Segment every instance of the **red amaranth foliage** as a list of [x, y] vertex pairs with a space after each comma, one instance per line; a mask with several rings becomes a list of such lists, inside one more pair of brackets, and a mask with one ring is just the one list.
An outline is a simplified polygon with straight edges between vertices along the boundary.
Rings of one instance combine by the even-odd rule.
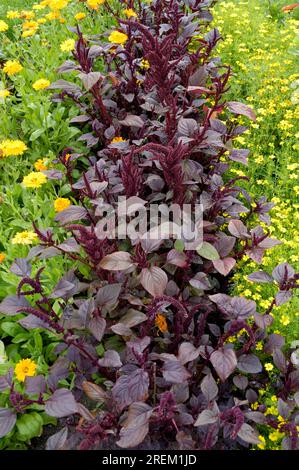
[[[258, 312], [254, 301], [228, 295], [227, 286], [237, 261], [246, 256], [260, 264], [265, 250], [278, 244], [257, 221], [270, 224], [268, 211], [274, 206], [261, 197], [257, 202], [237, 183], [241, 178], [229, 180], [227, 171], [234, 161], [246, 164], [247, 149], [233, 149], [233, 140], [247, 129], [234, 119], [239, 115], [255, 120], [254, 112], [243, 103], [226, 101], [225, 96], [231, 71], [213, 53], [221, 35], [216, 29], [208, 30], [211, 15], [208, 9], [210, 2], [195, 0], [153, 0], [150, 4], [128, 1], [138, 17], [119, 21], [117, 29], [128, 36], [123, 46], [94, 37], [86, 38], [78, 28], [74, 62], [68, 61], [58, 69], [65, 75], [71, 71], [70, 81], [59, 80], [50, 87], [59, 91], [52, 100], [78, 107], [79, 114], [71, 122], [81, 127], [80, 153], [67, 148], [56, 160], [64, 167], [76, 203], [55, 216], [60, 231], [35, 229], [40, 241], [25, 260], [17, 260], [12, 270], [22, 278], [17, 295], [6, 298], [0, 308], [3, 314], [29, 313], [20, 321], [25, 328], [44, 327], [56, 334], [61, 344], [56, 348], [57, 358], [46, 381], [45, 409], [48, 414], [60, 417], [79, 413], [80, 420], [68, 441], [66, 431], [59, 431], [59, 448], [77, 445], [81, 450], [117, 446], [123, 448], [234, 449], [258, 444], [258, 426], [262, 424], [277, 428], [276, 418], [264, 414], [265, 408], [253, 412], [250, 405], [258, 400], [258, 390], [269, 385], [269, 377], [255, 351], [256, 342], [265, 341], [262, 358], [275, 363], [271, 385], [279, 398], [278, 409], [284, 420], [285, 448], [297, 448], [296, 428], [299, 375], [295, 365], [282, 350], [283, 340], [279, 335], [269, 334], [273, 307], [287, 301], [298, 286], [299, 275], [285, 262], [268, 274], [262, 270], [248, 276], [252, 282], [276, 282], [277, 294], [266, 312]], [[111, 227], [103, 225], [104, 213], [110, 208], [117, 210], [118, 196], [126, 197], [129, 205], [148, 209], [150, 203], [202, 206], [203, 245], [187, 251], [184, 239], [177, 240], [172, 236], [152, 241], [128, 235], [122, 239], [115, 238]], [[29, 259], [63, 255], [73, 260], [73, 268], [64, 275], [51, 293], [44, 292], [42, 272], [37, 278], [32, 275]], [[59, 386], [59, 380], [67, 378], [70, 372], [75, 373], [74, 394]], [[90, 411], [80, 403], [82, 392], [102, 406]], [[60, 242], [62, 227], [68, 235]], [[30, 285], [30, 292], [22, 290], [25, 285]], [[131, 221], [135, 214], [129, 213], [126, 218]]]

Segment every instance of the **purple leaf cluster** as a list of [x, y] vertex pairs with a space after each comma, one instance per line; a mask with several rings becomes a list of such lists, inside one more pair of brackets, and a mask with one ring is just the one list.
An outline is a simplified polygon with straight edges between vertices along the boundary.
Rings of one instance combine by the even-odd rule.
[[[64, 101], [80, 112], [71, 122], [83, 130], [78, 140], [86, 146], [82, 154], [67, 148], [56, 159], [63, 166], [76, 203], [57, 215], [56, 222], [65, 232], [65, 240], [58, 242], [54, 229], [35, 229], [40, 241], [25, 260], [16, 260], [11, 270], [22, 278], [16, 296], [6, 298], [0, 306], [0, 312], [8, 315], [27, 314], [20, 322], [26, 328], [46, 328], [56, 334], [60, 344], [56, 349], [57, 361], [51, 366], [47, 382], [48, 400], [42, 399], [44, 391], [40, 390], [40, 401], [51, 416], [61, 417], [75, 413], [75, 420], [69, 424], [70, 438], [66, 427], [48, 440], [47, 449], [74, 447], [81, 449], [114, 448], [238, 449], [259, 443], [257, 427], [262, 423], [277, 429], [280, 424], [274, 415], [264, 414], [265, 406], [253, 412], [250, 405], [258, 400], [258, 390], [269, 385], [269, 377], [255, 351], [257, 341], [265, 341], [262, 357], [275, 362], [274, 384], [284, 418], [285, 448], [298, 448], [296, 428], [298, 417], [294, 395], [298, 389], [299, 371], [283, 351], [283, 339], [266, 331], [273, 321], [272, 308], [288, 300], [298, 285], [299, 275], [286, 263], [275, 268], [271, 276], [262, 271], [249, 275], [252, 282], [275, 282], [279, 290], [267, 312], [258, 312], [255, 302], [228, 295], [229, 278], [239, 260], [246, 256], [260, 264], [264, 251], [278, 244], [258, 222], [270, 223], [268, 212], [272, 207], [264, 198], [255, 201], [238, 183], [239, 178], [228, 180], [227, 171], [234, 161], [247, 164], [247, 149], [233, 149], [233, 140], [247, 129], [234, 119], [239, 115], [255, 120], [254, 112], [244, 104], [224, 99], [231, 71], [215, 57], [214, 49], [220, 39], [219, 31], [207, 29], [211, 18], [206, 0], [155, 0], [148, 4], [135, 4], [137, 17], [119, 21], [117, 29], [128, 36], [123, 45], [112, 44], [97, 37], [87, 38], [76, 28], [77, 40], [73, 59], [60, 66], [60, 72], [71, 78], [59, 80], [50, 86], [55, 90], [54, 101]], [[152, 203], [203, 204], [203, 244], [198, 250], [186, 251], [181, 240], [115, 239], [103, 236], [102, 216], [107, 204], [115, 206], [120, 195], [135, 205]], [[51, 293], [45, 292], [41, 270], [32, 276], [29, 260], [60, 256], [73, 260], [73, 268], [62, 277]], [[0, 409], [0, 429], [4, 434], [14, 426], [14, 413], [22, 409], [25, 397], [16, 397], [11, 389], [11, 411]], [[74, 373], [74, 396], [58, 383]], [[52, 305], [58, 300], [60, 306], [58, 314]], [[39, 379], [28, 389], [41, 386]], [[229, 341], [238, 334], [238, 342]]]

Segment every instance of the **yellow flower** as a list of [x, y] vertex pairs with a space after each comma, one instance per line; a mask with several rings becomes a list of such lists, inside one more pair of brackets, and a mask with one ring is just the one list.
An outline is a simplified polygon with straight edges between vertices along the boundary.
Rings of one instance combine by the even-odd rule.
[[137, 17], [137, 15], [135, 11], [133, 9], [129, 8], [130, 9], [125, 9], [124, 12], [125, 15], [129, 18], [133, 17]]
[[101, 4], [102, 4], [106, 1], [104, 0], [87, 0], [86, 4], [92, 9], [97, 10]]
[[275, 432], [271, 432], [268, 437], [269, 437], [269, 439], [273, 442], [275, 442], [281, 439], [284, 436], [278, 431], [273, 431]]
[[263, 441], [259, 444], [258, 443], [258, 448], [262, 450], [266, 449], [265, 448], [265, 444], [266, 444], [265, 438], [261, 435], [260, 435], [257, 437], [261, 440], [259, 441]]
[[7, 12], [6, 17], [9, 19], [16, 19], [20, 17], [20, 13], [18, 11], [14, 10], [11, 10]]
[[273, 370], [274, 368], [273, 364], [269, 363], [266, 363], [264, 367], [265, 367], [265, 370], [269, 372]]
[[50, 0], [48, 5], [50, 9], [51, 9], [55, 11], [65, 8], [68, 4], [68, 0]]
[[114, 43], [119, 44], [123, 44], [127, 41], [128, 37], [126, 34], [118, 31], [113, 31], [109, 36], [108, 41]]
[[36, 240], [37, 236], [35, 232], [31, 231], [24, 231], [22, 232], [18, 232], [13, 238], [11, 242], [13, 243], [11, 244], [29, 245]]
[[42, 90], [49, 87], [50, 85], [50, 81], [46, 79], [40, 79], [36, 81], [35, 81], [32, 86], [35, 90]]
[[42, 184], [46, 183], [47, 181], [47, 177], [41, 172], [31, 172], [31, 173], [24, 177], [22, 183], [26, 188], [38, 188], [42, 186]]
[[27, 30], [22, 33], [22, 37], [25, 38], [33, 36], [37, 30], [38, 29], [31, 29]]
[[68, 39], [66, 40], [60, 44], [60, 49], [64, 52], [69, 52], [73, 50], [74, 50], [75, 46], [75, 40], [73, 39]]
[[21, 155], [28, 149], [24, 142], [23, 142], [19, 140], [13, 140], [7, 139], [9, 140], [4, 140], [0, 142], [0, 158], [2, 157], [15, 156]]
[[1, 263], [5, 260], [6, 256], [4, 253], [0, 253], [0, 263]]
[[47, 165], [46, 167], [47, 159], [45, 158], [43, 159], [39, 159], [35, 162], [34, 166], [37, 171], [40, 171], [47, 170]]
[[74, 18], [78, 21], [79, 21], [85, 18], [86, 16], [87, 15], [83, 12], [78, 12], [80, 13], [75, 14]]
[[11, 76], [19, 72], [23, 69], [22, 65], [16, 60], [10, 60], [6, 62], [5, 63], [3, 69], [4, 72], [8, 74], [7, 75]]
[[0, 20], [0, 32], [4, 32], [8, 30], [9, 27], [7, 23], [2, 20]]
[[70, 206], [71, 202], [68, 198], [57, 198], [54, 202], [54, 208], [56, 212], [60, 212], [64, 210], [65, 209]]
[[144, 59], [142, 59], [140, 64], [141, 68], [145, 69], [149, 69], [150, 68], [150, 64], [148, 60]]
[[112, 144], [114, 143], [123, 142], [127, 141], [120, 136], [117, 136], [113, 138], [111, 142]]
[[283, 314], [280, 319], [280, 322], [285, 326], [287, 326], [290, 322], [290, 320], [288, 316], [284, 314]]
[[5, 89], [1, 89], [0, 92], [0, 98], [5, 98], [9, 96], [11, 95], [9, 94], [11, 94], [9, 90]]
[[159, 313], [156, 315], [155, 322], [155, 326], [163, 333], [167, 332], [168, 330], [167, 322], [165, 316]]
[[262, 342], [258, 342], [256, 345], [256, 350], [260, 351], [261, 350], [263, 349], [263, 343]]
[[27, 376], [31, 377], [35, 375], [37, 367], [36, 363], [30, 359], [22, 359], [16, 364], [15, 369], [15, 373], [16, 377], [20, 382], [24, 382]]

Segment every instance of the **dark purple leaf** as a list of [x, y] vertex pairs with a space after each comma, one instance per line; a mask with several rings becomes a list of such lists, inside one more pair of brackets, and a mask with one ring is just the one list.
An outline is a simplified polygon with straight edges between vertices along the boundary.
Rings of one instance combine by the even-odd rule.
[[98, 364], [103, 367], [107, 367], [118, 368], [122, 366], [122, 362], [121, 362], [119, 354], [116, 351], [112, 350], [108, 350], [107, 352], [106, 350], [103, 358], [98, 360]]
[[138, 446], [144, 439], [149, 431], [149, 420], [154, 410], [148, 405], [142, 402], [137, 402], [132, 404], [129, 408], [128, 412], [128, 416], [120, 432], [120, 440], [116, 442], [118, 446], [124, 448], [129, 448]]
[[62, 450], [67, 440], [68, 434], [68, 430], [66, 426], [59, 431], [53, 435], [49, 437], [46, 443], [46, 450]]
[[234, 267], [236, 263], [236, 261], [234, 258], [228, 257], [226, 258], [225, 258], [213, 261], [213, 264], [215, 268], [218, 272], [224, 276], [227, 276]]
[[240, 114], [245, 116], [254, 121], [256, 120], [256, 118], [255, 114], [251, 108], [244, 104], [239, 102], [233, 101], [229, 102], [227, 102], [227, 106], [230, 111], [235, 114]]
[[275, 297], [276, 305], [279, 306], [283, 305], [284, 304], [289, 301], [292, 297], [292, 292], [290, 291], [281, 291], [277, 293]]
[[239, 357], [238, 362], [238, 369], [246, 373], [258, 373], [262, 371], [262, 365], [258, 357], [252, 354], [244, 354]]
[[195, 346], [191, 343], [187, 342], [183, 342], [179, 347], [178, 355], [178, 359], [182, 365], [183, 365], [196, 359], [199, 355], [199, 349], [194, 347]]
[[46, 413], [51, 416], [58, 418], [69, 416], [73, 414], [77, 413], [78, 409], [77, 408], [77, 404], [72, 393], [68, 390], [64, 388], [61, 388], [56, 390], [50, 398], [46, 401], [45, 408]]
[[13, 295], [5, 298], [0, 304], [0, 313], [12, 316], [22, 313], [22, 307], [29, 307], [30, 305], [26, 298], [23, 296], [19, 296]]
[[273, 361], [275, 365], [281, 372], [285, 374], [287, 370], [287, 362], [284, 354], [279, 348], [275, 348], [273, 352]]
[[163, 376], [166, 381], [166, 382], [174, 384], [181, 383], [182, 383], [191, 377], [191, 373], [183, 366], [179, 360], [169, 360], [164, 363], [162, 370]]
[[264, 347], [264, 352], [267, 354], [271, 354], [273, 353], [275, 349], [280, 349], [284, 346], [285, 342], [285, 339], [281, 335], [273, 333], [268, 336], [268, 339]]
[[25, 277], [29, 277], [31, 273], [32, 268], [30, 263], [24, 258], [16, 258], [12, 265], [11, 264], [10, 271], [12, 272], [18, 276]]
[[25, 380], [25, 390], [28, 395], [38, 395], [44, 392], [46, 387], [46, 383], [45, 379], [42, 375], [38, 375], [36, 376], [32, 376], [34, 377], [27, 376]]
[[106, 327], [106, 321], [104, 318], [100, 317], [93, 317], [88, 323], [88, 328], [89, 330], [92, 334], [99, 342], [102, 340]]
[[287, 263], [283, 263], [279, 265], [271, 272], [273, 277], [279, 284], [293, 277], [295, 273], [295, 270]]
[[114, 401], [117, 408], [121, 411], [128, 406], [137, 401], [146, 401], [148, 396], [149, 380], [148, 373], [142, 369], [138, 369], [128, 375], [124, 375], [118, 378], [112, 390], [112, 396]]
[[128, 114], [125, 119], [119, 121], [119, 124], [130, 127], [142, 128], [144, 125], [145, 124], [141, 117], [136, 115], [132, 115]]
[[238, 375], [233, 377], [233, 382], [235, 386], [241, 390], [245, 390], [246, 389], [248, 385], [248, 381], [247, 377], [240, 375]]
[[231, 374], [235, 369], [237, 365], [237, 359], [234, 350], [221, 348], [212, 353], [210, 359], [211, 362], [218, 375], [223, 383]]
[[167, 275], [162, 269], [156, 266], [149, 268], [143, 268], [140, 277], [140, 281], [145, 290], [146, 290], [154, 297], [158, 297], [164, 294], [167, 284], [168, 280]]
[[195, 423], [194, 422], [194, 426], [204, 426], [209, 424], [213, 424], [217, 422], [219, 418], [219, 412], [217, 412], [217, 409], [204, 409], [199, 415]]
[[260, 283], [269, 283], [273, 282], [273, 280], [271, 276], [267, 273], [263, 271], [258, 271], [248, 275], [248, 279], [253, 282]]
[[65, 209], [57, 214], [55, 217], [55, 221], [63, 225], [67, 224], [71, 222], [82, 220], [87, 218], [87, 212], [85, 208], [79, 206], [71, 205]]
[[0, 438], [4, 437], [5, 436], [12, 430], [15, 425], [17, 416], [14, 410], [9, 408], [0, 408]]
[[24, 328], [28, 330], [39, 328], [45, 329], [49, 329], [50, 328], [48, 324], [39, 318], [32, 314], [30, 314], [17, 322]]
[[241, 428], [239, 432], [238, 433], [238, 437], [240, 438], [247, 443], [256, 445], [261, 444], [261, 442], [258, 436], [258, 434], [249, 424], [245, 423], [243, 423]]
[[216, 383], [216, 382], [211, 374], [208, 374], [202, 381], [200, 386], [203, 394], [208, 401], [212, 401], [215, 400], [218, 394], [218, 387]]
[[113, 271], [124, 271], [134, 266], [134, 263], [131, 257], [130, 253], [123, 251], [118, 251], [104, 257], [99, 264], [99, 267], [106, 270]]

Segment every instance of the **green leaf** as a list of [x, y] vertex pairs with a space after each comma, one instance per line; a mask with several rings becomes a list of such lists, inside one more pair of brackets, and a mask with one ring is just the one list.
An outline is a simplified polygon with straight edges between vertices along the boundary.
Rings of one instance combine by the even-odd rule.
[[44, 129], [38, 129], [34, 131], [31, 135], [29, 140], [32, 141], [34, 141], [38, 139], [38, 137], [39, 137], [44, 133]]
[[220, 258], [218, 253], [217, 251], [212, 244], [209, 243], [204, 241], [201, 246], [197, 249], [197, 253], [204, 258], [213, 261], [217, 260]]
[[183, 240], [176, 240], [174, 244], [174, 246], [175, 250], [179, 252], [183, 252], [184, 250], [184, 244]]
[[28, 441], [35, 437], [39, 437], [42, 433], [43, 423], [43, 419], [41, 415], [36, 412], [32, 412], [34, 413], [25, 414], [19, 417], [16, 424], [18, 432], [18, 439], [21, 441]]

